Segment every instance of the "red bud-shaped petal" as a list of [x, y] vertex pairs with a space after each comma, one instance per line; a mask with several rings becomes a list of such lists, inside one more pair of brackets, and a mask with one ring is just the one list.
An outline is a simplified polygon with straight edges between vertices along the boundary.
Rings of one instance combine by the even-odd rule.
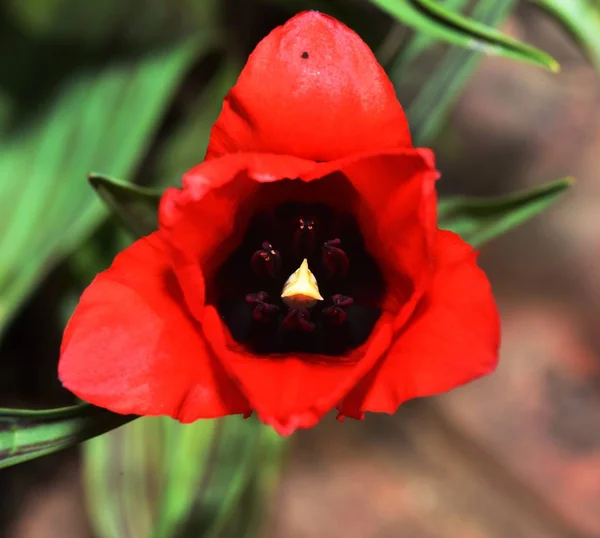
[[356, 33], [335, 19], [318, 12], [302, 12], [262, 40], [251, 55], [236, 84], [227, 97], [221, 114], [212, 131], [207, 157], [212, 158], [229, 152], [250, 151], [291, 155], [319, 161], [327, 161], [364, 151], [411, 146], [410, 134], [404, 113], [396, 98], [393, 86], [371, 51]]

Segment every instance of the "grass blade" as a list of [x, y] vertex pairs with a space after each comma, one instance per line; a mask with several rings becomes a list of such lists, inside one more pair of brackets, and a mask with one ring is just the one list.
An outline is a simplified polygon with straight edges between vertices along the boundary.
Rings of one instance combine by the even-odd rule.
[[[459, 96], [478, 65], [481, 58], [480, 53], [458, 48], [451, 48], [447, 53], [432, 75], [425, 81], [417, 96], [406, 110], [413, 133], [415, 144], [428, 146], [435, 139]], [[509, 13], [515, 4], [517, 0], [480, 0], [473, 12], [472, 17], [494, 26], [500, 24]], [[401, 80], [405, 73], [392, 74], [394, 80]]]
[[440, 228], [450, 230], [458, 234], [466, 241], [476, 247], [480, 246], [516, 227], [542, 212], [555, 202], [570, 186], [573, 182], [573, 178], [564, 178], [535, 188], [527, 191], [497, 198], [452, 198], [440, 200], [438, 208], [438, 224]]
[[559, 70], [559, 64], [550, 56], [544, 52], [501, 33], [495, 29], [475, 20], [463, 16], [432, 0], [370, 0], [375, 4], [401, 22], [410, 26], [416, 30], [455, 45], [492, 55], [496, 55], [533, 64], [555, 72]]
[[596, 69], [600, 71], [600, 3], [596, 0], [531, 0], [554, 16], [565, 28], [582, 48], [585, 52]]

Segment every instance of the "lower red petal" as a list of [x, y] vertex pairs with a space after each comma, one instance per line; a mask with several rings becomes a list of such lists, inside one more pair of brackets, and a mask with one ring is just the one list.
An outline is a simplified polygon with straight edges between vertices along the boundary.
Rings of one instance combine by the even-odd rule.
[[247, 411], [248, 404], [207, 348], [197, 325], [186, 313], [177, 282], [170, 268], [161, 238], [155, 233], [138, 241], [118, 255], [111, 267], [99, 275], [85, 291], [65, 331], [59, 365], [59, 376], [65, 387], [87, 402], [119, 413], [145, 415], [169, 415], [185, 422]]
[[364, 378], [340, 405], [340, 413], [360, 419], [366, 411], [393, 413], [404, 402], [410, 399], [443, 392], [492, 372], [497, 364], [499, 343], [499, 316], [487, 277], [476, 263], [476, 254], [471, 247], [450, 231], [438, 231], [436, 245], [436, 271], [428, 289], [412, 317], [378, 366]]
[[391, 322], [384, 315], [376, 326], [370, 339], [363, 347], [356, 350], [351, 357], [291, 356], [268, 356], [260, 357], [247, 352], [232, 340], [214, 308], [206, 307], [203, 329], [210, 335], [210, 342], [229, 374], [238, 380], [251, 405], [262, 421], [273, 426], [281, 435], [287, 435], [299, 428], [308, 428], [313, 426], [355, 385], [356, 381], [366, 374], [389, 347], [391, 340]]

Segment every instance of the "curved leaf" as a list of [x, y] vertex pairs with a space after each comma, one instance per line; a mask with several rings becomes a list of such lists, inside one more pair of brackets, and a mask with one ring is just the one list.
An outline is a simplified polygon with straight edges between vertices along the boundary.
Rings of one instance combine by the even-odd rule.
[[[387, 42], [391, 40], [396, 44], [396, 54], [381, 54], [379, 51], [377, 55], [379, 61], [385, 66], [389, 72], [390, 76], [395, 72], [399, 71], [437, 43], [437, 40], [429, 34], [424, 32], [415, 32], [406, 43], [404, 43], [400, 32], [405, 28], [398, 23], [392, 30], [381, 47], [384, 51], [392, 46]], [[440, 0], [440, 5], [449, 10], [455, 12], [460, 12], [468, 2], [468, 0]]]
[[39, 411], [0, 408], [0, 468], [7, 467], [61, 450], [116, 428], [138, 417], [133, 415], [118, 415], [103, 409], [86, 404], [82, 404], [69, 407]]
[[127, 229], [136, 237], [141, 237], [149, 234], [157, 229], [157, 219], [158, 207], [162, 191], [155, 189], [143, 187], [130, 183], [98, 174], [92, 173], [88, 177], [90, 183], [100, 197], [123, 225]]
[[107, 173], [120, 177], [132, 175], [174, 91], [191, 63], [208, 44], [205, 40], [185, 42], [135, 60], [114, 61], [95, 70], [79, 70], [70, 74], [57, 95], [46, 107], [27, 121], [20, 117], [17, 126], [0, 125], [0, 213], [3, 223], [0, 235], [0, 250], [2, 257], [0, 268], [0, 332], [43, 274], [55, 263], [72, 250], [105, 216], [105, 212], [84, 179], [91, 169], [101, 166]]
[[548, 69], [555, 72], [559, 70], [559, 64], [552, 57], [536, 48], [525, 44], [481, 23], [463, 16], [431, 0], [370, 0], [375, 4], [396, 18], [401, 22], [441, 40], [460, 46], [483, 52], [492, 55], [497, 55], [534, 64]]
[[546, 10], [557, 19], [580, 45], [596, 68], [600, 71], [600, 3], [596, 0], [529, 0]]
[[466, 241], [474, 246], [479, 247], [498, 236], [525, 222], [546, 209], [560, 197], [573, 182], [573, 178], [564, 178], [527, 191], [497, 198], [452, 198], [440, 200], [438, 207], [438, 224], [440, 228], [450, 230], [458, 234]]
[[[428, 145], [435, 139], [448, 116], [453, 106], [477, 67], [481, 58], [481, 54], [472, 50], [452, 47], [447, 50], [443, 58], [434, 71], [423, 83], [416, 97], [407, 109], [407, 114], [412, 130], [415, 143], [419, 145]], [[471, 14], [474, 19], [495, 27], [502, 22], [516, 4], [516, 0], [480, 0]], [[396, 65], [391, 66], [390, 73], [393, 81], [401, 80], [406, 77], [406, 69], [402, 69], [403, 63], [399, 63], [400, 72], [395, 71]]]

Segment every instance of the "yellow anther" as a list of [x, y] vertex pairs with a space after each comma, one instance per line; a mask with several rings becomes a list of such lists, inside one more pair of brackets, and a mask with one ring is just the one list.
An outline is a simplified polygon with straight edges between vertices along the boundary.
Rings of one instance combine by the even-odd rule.
[[309, 268], [307, 259], [304, 259], [300, 266], [287, 280], [282, 290], [281, 297], [284, 303], [291, 308], [310, 308], [323, 299], [319, 292], [317, 281], [315, 277]]

